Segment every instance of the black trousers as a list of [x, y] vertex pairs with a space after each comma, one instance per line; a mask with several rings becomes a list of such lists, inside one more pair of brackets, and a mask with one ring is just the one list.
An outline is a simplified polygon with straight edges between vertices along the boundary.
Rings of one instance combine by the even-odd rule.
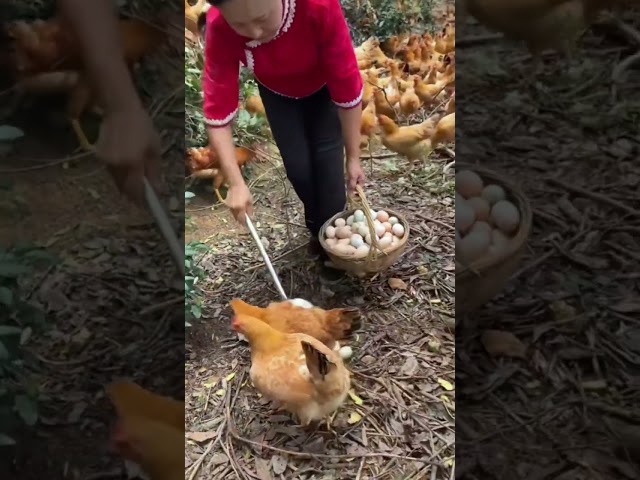
[[287, 176], [304, 207], [306, 225], [312, 236], [316, 237], [323, 224], [335, 214], [344, 210], [346, 202], [346, 192], [344, 168], [344, 142], [337, 108], [331, 99], [326, 87], [311, 96], [300, 99], [294, 99], [278, 95], [258, 83], [260, 93], [275, 142], [280, 150]]

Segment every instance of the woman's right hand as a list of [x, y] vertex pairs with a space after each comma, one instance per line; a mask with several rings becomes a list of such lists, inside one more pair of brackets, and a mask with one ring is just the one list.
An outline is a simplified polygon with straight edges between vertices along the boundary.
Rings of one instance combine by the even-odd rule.
[[230, 209], [235, 219], [242, 225], [246, 225], [246, 215], [253, 216], [253, 200], [252, 195], [246, 183], [242, 183], [240, 184], [231, 186], [228, 190], [225, 202]]

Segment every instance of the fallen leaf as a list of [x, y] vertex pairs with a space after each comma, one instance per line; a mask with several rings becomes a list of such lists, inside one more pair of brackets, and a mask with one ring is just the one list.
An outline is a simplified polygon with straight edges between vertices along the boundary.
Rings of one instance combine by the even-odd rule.
[[451, 383], [446, 380], [439, 378], [437, 379], [438, 383], [447, 391], [451, 391], [455, 388], [454, 387]]
[[526, 347], [516, 336], [509, 332], [496, 330], [485, 330], [481, 336], [481, 341], [486, 351], [492, 356], [504, 356], [523, 359], [526, 359]]
[[225, 395], [225, 389], [220, 389], [215, 392], [216, 397], [217, 396], [221, 396], [221, 397]]
[[260, 480], [272, 480], [272, 477], [270, 469], [270, 465], [268, 461], [260, 458], [255, 458], [256, 469], [256, 473]]
[[408, 285], [402, 279], [396, 278], [390, 278], [388, 281], [389, 286], [393, 289], [400, 290], [406, 290], [408, 289]]
[[419, 366], [417, 359], [413, 356], [409, 356], [406, 360], [402, 367], [401, 366], [400, 373], [404, 376], [413, 376], [416, 372]]
[[364, 404], [363, 400], [358, 396], [357, 396], [353, 390], [349, 390], [348, 394], [352, 400], [356, 405], [361, 406]]
[[185, 437], [196, 442], [203, 442], [212, 439], [216, 436], [216, 432], [212, 431], [208, 431], [210, 432], [186, 432]]
[[362, 420], [362, 416], [357, 412], [352, 412], [349, 417], [348, 422], [349, 424], [353, 425], [361, 421]]
[[287, 459], [278, 455], [274, 455], [271, 460], [271, 464], [273, 471], [276, 475], [280, 475], [284, 473], [286, 469], [288, 464]]
[[235, 379], [236, 373], [234, 372], [227, 376], [225, 380], [228, 382], [232, 380], [234, 377]]

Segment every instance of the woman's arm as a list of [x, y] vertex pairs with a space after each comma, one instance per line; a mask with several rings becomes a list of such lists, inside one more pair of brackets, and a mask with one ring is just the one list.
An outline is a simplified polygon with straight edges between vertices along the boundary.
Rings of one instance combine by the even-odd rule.
[[348, 109], [340, 108], [338, 112], [340, 119], [345, 145], [347, 161], [359, 161], [360, 153], [360, 146], [361, 136], [360, 132], [361, 128], [362, 108], [362, 104], [360, 103], [356, 107]]
[[77, 34], [86, 70], [106, 111], [113, 111], [130, 110], [142, 106], [124, 59], [119, 32], [117, 15], [114, 9], [114, 3], [110, 0], [87, 1], [83, 0], [58, 0], [59, 8], [63, 17]]

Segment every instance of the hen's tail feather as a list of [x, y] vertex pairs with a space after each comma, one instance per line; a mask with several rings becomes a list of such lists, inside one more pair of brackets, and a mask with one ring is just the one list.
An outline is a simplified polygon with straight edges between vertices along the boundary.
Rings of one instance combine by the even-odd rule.
[[332, 337], [338, 340], [342, 340], [348, 338], [356, 331], [362, 327], [362, 315], [360, 309], [351, 307], [347, 308], [333, 309], [327, 312]]
[[328, 359], [326, 355], [318, 350], [309, 343], [305, 341], [301, 341], [302, 348], [305, 356], [307, 367], [312, 378], [324, 380], [325, 378], [336, 365]]

